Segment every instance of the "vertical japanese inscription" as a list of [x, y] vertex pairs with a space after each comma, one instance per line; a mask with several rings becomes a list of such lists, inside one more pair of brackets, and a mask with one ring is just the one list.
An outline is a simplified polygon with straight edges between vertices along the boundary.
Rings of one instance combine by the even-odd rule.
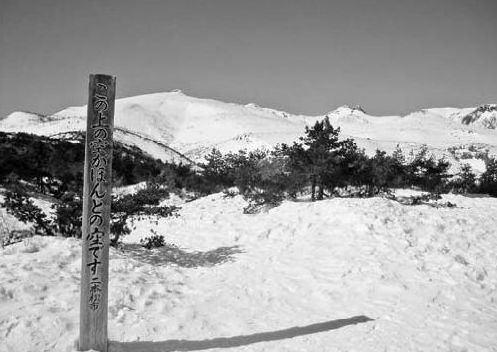
[[80, 315], [80, 337], [79, 346], [81, 350], [92, 349], [99, 351], [107, 351], [107, 311], [108, 289], [108, 259], [109, 245], [112, 166], [112, 146], [114, 102], [115, 96], [115, 78], [107, 75], [91, 75], [90, 80], [86, 137], [82, 235], [82, 269]]
[[109, 172], [106, 167], [110, 162], [112, 155], [112, 141], [109, 142], [109, 138], [112, 133], [109, 129], [109, 121], [108, 112], [109, 108], [108, 97], [108, 86], [104, 83], [97, 83], [93, 99], [93, 113], [94, 117], [89, 132], [93, 139], [89, 141], [90, 167], [90, 181], [89, 185], [91, 189], [89, 197], [91, 202], [90, 207], [90, 224], [88, 233], [86, 236], [88, 250], [89, 262], [86, 264], [90, 270], [90, 278], [88, 302], [89, 308], [93, 310], [97, 310], [102, 302], [102, 261], [104, 246], [104, 241], [107, 241], [109, 234], [102, 231], [104, 226], [103, 209], [104, 203], [110, 196], [109, 191], [105, 185], [109, 177]]

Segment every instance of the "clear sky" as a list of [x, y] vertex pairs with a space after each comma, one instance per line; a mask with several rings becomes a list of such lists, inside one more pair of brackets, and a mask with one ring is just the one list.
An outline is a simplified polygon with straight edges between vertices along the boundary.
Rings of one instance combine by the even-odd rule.
[[68, 106], [86, 104], [88, 75], [93, 72], [117, 75], [117, 97], [181, 89], [188, 95], [241, 103], [254, 103], [295, 113], [321, 114], [344, 104], [360, 104], [370, 114], [402, 114], [425, 107], [464, 107], [497, 102], [497, 0], [178, 0], [31, 0], [0, 0], [0, 117], [18, 109], [50, 114]]

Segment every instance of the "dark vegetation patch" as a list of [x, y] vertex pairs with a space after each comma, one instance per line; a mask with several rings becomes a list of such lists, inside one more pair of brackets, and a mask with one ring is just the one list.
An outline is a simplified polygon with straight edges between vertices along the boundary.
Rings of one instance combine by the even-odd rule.
[[[270, 152], [262, 151], [230, 153], [223, 155], [215, 149], [207, 156], [203, 174], [209, 184], [216, 185], [221, 188], [237, 187], [239, 191], [250, 203], [246, 210], [249, 214], [264, 206], [277, 205], [284, 199], [295, 199], [300, 195], [310, 193], [312, 201], [334, 196], [365, 197], [389, 194], [392, 188], [413, 188], [436, 194], [451, 192], [464, 194], [473, 193], [485, 193], [497, 197], [497, 160], [492, 158], [486, 160], [486, 170], [478, 180], [469, 165], [464, 163], [457, 174], [449, 174], [450, 163], [443, 158], [439, 159], [429, 153], [426, 146], [416, 153], [411, 151], [407, 156], [399, 147], [390, 155], [380, 149], [371, 157], [357, 147], [353, 139], [339, 139], [340, 128], [334, 128], [326, 119], [306, 128], [305, 136], [291, 145], [281, 144]], [[413, 203], [425, 201], [413, 199]]]
[[[124, 186], [146, 181], [146, 187], [131, 195], [112, 199], [112, 244], [116, 245], [122, 236], [129, 233], [128, 221], [137, 216], [153, 218], [177, 216], [177, 207], [159, 207], [161, 201], [172, 193], [193, 195], [193, 198], [224, 191], [227, 197], [234, 196], [233, 188], [250, 202], [245, 212], [250, 213], [280, 204], [284, 199], [295, 199], [308, 193], [313, 202], [328, 197], [369, 197], [379, 195], [389, 195], [392, 188], [413, 188], [436, 194], [451, 192], [466, 194], [484, 193], [497, 197], [497, 159], [486, 158], [486, 171], [478, 179], [469, 165], [463, 165], [458, 173], [451, 175], [449, 162], [429, 154], [427, 147], [407, 155], [398, 147], [391, 155], [379, 150], [371, 157], [356, 145], [353, 139], [339, 139], [340, 129], [334, 128], [327, 118], [305, 129], [305, 135], [291, 145], [281, 144], [271, 151], [258, 150], [223, 154], [214, 149], [207, 155], [201, 171], [195, 170], [190, 166], [170, 164], [153, 158], [138, 149], [115, 142], [113, 156], [113, 186]], [[82, 134], [69, 136], [71, 140], [42, 137], [22, 133], [14, 134], [0, 132], [0, 183], [5, 189], [3, 206], [21, 221], [32, 223], [37, 234], [80, 237], [84, 151], [84, 140]], [[31, 200], [33, 196], [44, 196], [52, 200], [55, 216], [50, 220]], [[421, 196], [396, 200], [411, 205], [436, 203]]]

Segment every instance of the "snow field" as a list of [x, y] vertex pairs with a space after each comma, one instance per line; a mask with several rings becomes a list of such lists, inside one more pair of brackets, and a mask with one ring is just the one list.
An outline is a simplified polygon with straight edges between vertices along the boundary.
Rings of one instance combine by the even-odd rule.
[[[217, 194], [182, 205], [181, 216], [153, 221], [135, 220], [136, 227], [121, 249], [111, 249], [110, 273], [109, 334], [111, 351], [179, 351], [183, 350], [242, 351], [496, 351], [497, 343], [494, 335], [497, 330], [497, 255], [496, 251], [497, 199], [446, 195], [443, 200], [457, 204], [456, 208], [436, 208], [428, 205], [408, 206], [383, 198], [360, 199], [331, 199], [318, 202], [286, 202], [276, 208], [257, 214], [242, 214], [246, 203], [239, 195], [229, 199]], [[73, 351], [78, 333], [80, 246], [79, 240], [37, 237], [0, 250], [0, 351]], [[150, 229], [165, 236], [166, 241], [177, 246], [147, 251], [136, 245], [140, 238], [150, 235]], [[373, 320], [307, 333], [318, 324], [365, 315]]]

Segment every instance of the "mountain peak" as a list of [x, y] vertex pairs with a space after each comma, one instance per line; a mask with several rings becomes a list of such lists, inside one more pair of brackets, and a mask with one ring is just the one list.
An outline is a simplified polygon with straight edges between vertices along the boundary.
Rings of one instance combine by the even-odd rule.
[[270, 108], [261, 107], [260, 105], [253, 103], [249, 103], [244, 105], [246, 109], [247, 108], [259, 111], [266, 113], [269, 113], [275, 116], [286, 118], [287, 118], [291, 115], [289, 113], [282, 111]]
[[361, 105], [344, 105], [344, 107], [349, 109], [353, 112], [358, 111], [356, 112], [361, 112], [365, 114], [366, 114], [366, 112]]
[[351, 115], [366, 115], [366, 111], [359, 105], [343, 105], [336, 108], [337, 109], [331, 111], [326, 114], [327, 116], [330, 115], [346, 116]]
[[25, 111], [15, 111], [5, 117], [1, 122], [5, 125], [33, 124], [37, 124], [47, 122], [54, 120], [52, 116], [31, 112]]
[[479, 106], [474, 110], [468, 114], [462, 117], [461, 122], [467, 125], [476, 123], [490, 129], [497, 129], [497, 104], [484, 104]]
[[366, 114], [366, 111], [359, 105], [343, 105], [328, 113], [329, 114], [337, 114], [341, 115], [346, 114], [354, 114], [359, 113]]
[[478, 106], [475, 111], [484, 112], [490, 112], [497, 111], [497, 104], [484, 104], [479, 106]]
[[170, 93], [174, 93], [182, 95], [187, 95], [180, 89], [174, 89], [170, 91]]

